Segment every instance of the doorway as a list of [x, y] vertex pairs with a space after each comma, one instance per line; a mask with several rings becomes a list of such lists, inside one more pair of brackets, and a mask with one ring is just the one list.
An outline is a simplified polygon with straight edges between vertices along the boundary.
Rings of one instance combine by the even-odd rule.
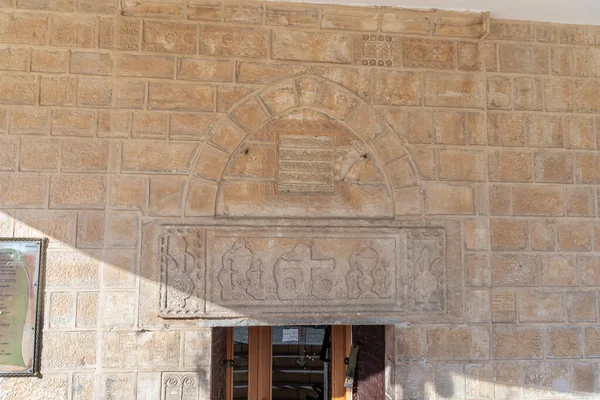
[[213, 340], [213, 360], [220, 355], [222, 361], [213, 364], [213, 399], [234, 400], [337, 400], [383, 399], [384, 387], [385, 327], [381, 326], [306, 325], [215, 328], [213, 335], [221, 335], [224, 340]]

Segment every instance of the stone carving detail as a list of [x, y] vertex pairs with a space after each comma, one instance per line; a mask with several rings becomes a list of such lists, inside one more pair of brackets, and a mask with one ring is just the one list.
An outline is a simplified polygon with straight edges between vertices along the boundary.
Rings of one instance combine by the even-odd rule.
[[196, 25], [189, 24], [169, 23], [152, 21], [154, 22], [145, 22], [143, 42], [143, 50], [157, 52], [182, 53], [195, 53], [198, 33]]
[[334, 271], [336, 264], [332, 258], [320, 259], [316, 259], [313, 255], [312, 246], [302, 243], [298, 243], [293, 250], [284, 254], [278, 258], [274, 266], [274, 274], [277, 285], [277, 295], [280, 300], [285, 300], [308, 299], [314, 298], [319, 299], [331, 299], [336, 296], [332, 291], [334, 287], [334, 283], [331, 278], [336, 275]]
[[119, 48], [125, 50], [139, 50], [139, 45], [138, 41], [140, 24], [139, 21], [123, 20], [120, 25], [119, 29], [118, 42]]
[[191, 316], [190, 311], [194, 306], [204, 302], [203, 295], [203, 286], [205, 265], [204, 260], [204, 239], [203, 235], [198, 236], [199, 232], [188, 232], [184, 230], [171, 229], [166, 235], [161, 238], [160, 248], [161, 256], [161, 309], [175, 316]]
[[367, 66], [378, 66], [383, 67], [400, 66], [396, 59], [400, 53], [398, 48], [397, 41], [392, 37], [388, 35], [373, 35], [363, 35], [361, 39], [356, 42], [355, 50], [360, 64]]
[[404, 65], [410, 67], [443, 68], [453, 68], [455, 61], [455, 45], [453, 42], [437, 40], [416, 40], [406, 39], [404, 42]]
[[277, 185], [279, 193], [332, 193], [334, 189], [333, 161], [334, 157], [333, 136], [317, 136], [280, 134], [278, 138], [278, 162]]
[[390, 297], [389, 291], [391, 283], [389, 282], [390, 274], [387, 268], [389, 267], [389, 261], [381, 259], [378, 252], [374, 249], [370, 242], [368, 245], [350, 256], [349, 261], [351, 268], [346, 277], [348, 288], [348, 296], [353, 299], [360, 298], [386, 298]]
[[246, 240], [241, 239], [234, 244], [231, 250], [224, 255], [222, 260], [223, 266], [218, 275], [218, 280], [222, 288], [221, 297], [225, 300], [247, 300], [249, 299], [260, 300], [265, 298], [265, 286], [262, 282], [262, 262], [254, 254]]
[[198, 400], [207, 398], [203, 396], [208, 392], [204, 390], [208, 384], [208, 381], [205, 376], [197, 373], [189, 372], [191, 373], [164, 373], [162, 379], [162, 400]]
[[445, 249], [445, 238], [440, 231], [420, 230], [422, 231], [409, 231], [408, 250], [408, 258], [413, 276], [412, 282], [413, 286], [410, 298], [411, 302], [411, 309], [414, 311], [440, 311], [444, 309], [445, 293], [446, 289], [445, 284], [445, 255], [442, 249]]
[[444, 312], [446, 305], [446, 259], [444, 230], [439, 228], [343, 227], [338, 228], [289, 226], [253, 227], [219, 226], [167, 226], [162, 227], [160, 236], [161, 250], [161, 316], [168, 318], [203, 317], [218, 318], [306, 313], [322, 313], [342, 312], [404, 314], [411, 313]]

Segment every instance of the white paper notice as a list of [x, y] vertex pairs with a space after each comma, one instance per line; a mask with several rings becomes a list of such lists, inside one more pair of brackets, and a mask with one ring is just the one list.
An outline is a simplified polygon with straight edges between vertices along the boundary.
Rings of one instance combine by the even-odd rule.
[[284, 327], [282, 337], [282, 342], [297, 342], [298, 340], [298, 328], [293, 328], [285, 329]]

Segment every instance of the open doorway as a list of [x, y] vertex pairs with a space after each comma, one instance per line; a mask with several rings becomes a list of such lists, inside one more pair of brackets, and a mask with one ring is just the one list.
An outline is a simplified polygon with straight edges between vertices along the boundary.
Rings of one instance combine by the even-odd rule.
[[294, 325], [290, 326], [275, 326], [215, 328], [213, 332], [213, 361], [212, 398], [222, 400], [338, 400], [383, 399], [385, 391], [385, 326]]

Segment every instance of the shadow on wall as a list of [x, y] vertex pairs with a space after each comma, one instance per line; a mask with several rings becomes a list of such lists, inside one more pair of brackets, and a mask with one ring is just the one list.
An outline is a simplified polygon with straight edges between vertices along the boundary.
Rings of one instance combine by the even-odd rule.
[[[160, 389], [160, 382], [166, 378], [165, 372], [144, 372], [148, 367], [158, 371], [195, 371], [202, 380], [203, 390], [208, 391], [210, 364], [210, 329], [201, 328], [196, 320], [182, 321], [157, 318], [157, 303], [148, 304], [147, 312], [154, 315], [143, 317], [145, 297], [144, 287], [159, 287], [158, 277], [141, 273], [135, 268], [138, 249], [82, 250], [52, 239], [48, 254], [47, 282], [42, 360], [43, 380], [1, 379], [2, 399], [22, 399], [25, 392], [30, 399], [52, 398], [51, 393], [59, 393], [67, 383], [65, 369], [76, 370], [72, 386], [73, 393], [83, 393], [95, 387], [104, 395], [110, 392], [124, 393], [124, 399], [129, 398], [124, 387], [133, 386], [134, 372], [138, 372], [138, 394], [142, 392], [142, 398], [154, 399]], [[436, 399], [488, 398], [503, 399], [534, 398], [597, 398], [596, 378], [598, 374], [598, 362], [587, 360], [494, 361], [475, 363], [469, 360], [449, 361], [406, 361], [396, 357], [394, 376], [396, 399]], [[56, 226], [50, 231], [41, 231], [16, 219], [17, 234], [31, 236], [52, 236], [56, 234]], [[15, 233], [11, 215], [0, 212], [2, 235]], [[139, 386], [147, 380], [147, 386]], [[138, 283], [142, 289], [138, 294]]]

